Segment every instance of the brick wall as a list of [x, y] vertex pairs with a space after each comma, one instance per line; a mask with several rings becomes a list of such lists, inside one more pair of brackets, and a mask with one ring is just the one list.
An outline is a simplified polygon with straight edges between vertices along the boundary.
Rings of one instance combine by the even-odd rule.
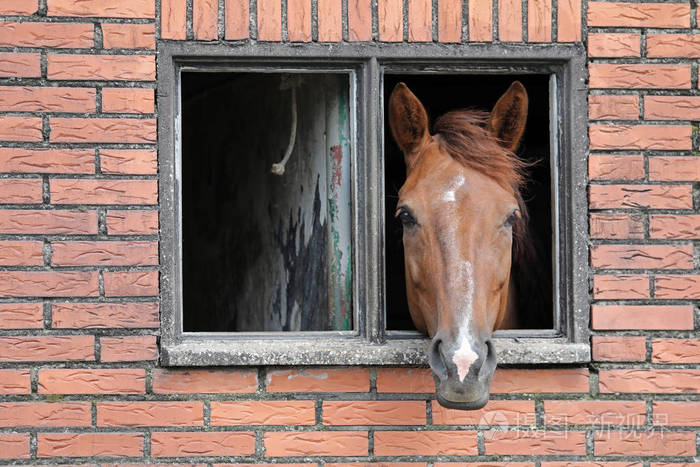
[[[447, 467], [453, 462], [540, 467], [597, 465], [653, 467], [691, 465], [697, 459], [700, 418], [700, 343], [695, 299], [700, 298], [700, 217], [694, 183], [700, 179], [698, 63], [700, 40], [695, 2], [653, 3], [563, 0], [315, 0], [0, 0], [0, 394], [0, 463], [108, 465], [116, 464], [263, 463], [336, 467], [369, 463]], [[172, 370], [158, 367], [158, 217], [156, 137], [156, 40], [306, 41], [522, 42], [543, 48], [549, 42], [585, 42], [589, 53], [591, 298], [593, 363], [582, 367], [502, 369], [495, 374], [492, 400], [482, 412], [446, 411], [429, 399], [435, 388], [428, 370], [379, 368]]]

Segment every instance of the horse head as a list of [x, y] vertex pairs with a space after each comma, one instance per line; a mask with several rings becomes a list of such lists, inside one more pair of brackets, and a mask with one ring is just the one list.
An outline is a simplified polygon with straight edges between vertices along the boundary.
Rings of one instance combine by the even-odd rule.
[[447, 113], [436, 122], [433, 135], [429, 131], [428, 114], [419, 99], [401, 82], [394, 88], [389, 103], [389, 120], [393, 136], [404, 155], [407, 177], [399, 192], [396, 215], [402, 223], [407, 297], [411, 317], [416, 327], [430, 336], [429, 361], [436, 380], [438, 401], [448, 408], [479, 409], [488, 401], [490, 383], [496, 366], [496, 352], [491, 340], [494, 330], [516, 327], [517, 319], [513, 305], [513, 287], [509, 287], [514, 240], [523, 227], [525, 208], [519, 194], [525, 164], [514, 155], [524, 131], [528, 104], [527, 92], [520, 82], [514, 82], [489, 113], [467, 110]]

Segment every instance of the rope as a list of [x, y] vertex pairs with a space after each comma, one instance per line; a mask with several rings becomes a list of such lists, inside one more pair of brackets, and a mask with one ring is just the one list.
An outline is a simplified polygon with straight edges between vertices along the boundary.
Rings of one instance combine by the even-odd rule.
[[291, 114], [292, 120], [289, 141], [283, 159], [278, 163], [272, 164], [271, 171], [272, 173], [280, 176], [284, 174], [286, 165], [292, 153], [295, 143], [296, 136], [297, 118], [296, 91], [296, 87], [292, 85], [291, 92], [292, 90], [291, 103]]

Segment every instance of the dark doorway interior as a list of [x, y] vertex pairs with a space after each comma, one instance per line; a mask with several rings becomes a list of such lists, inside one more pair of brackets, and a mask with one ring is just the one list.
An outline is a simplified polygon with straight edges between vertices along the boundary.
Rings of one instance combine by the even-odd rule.
[[[432, 125], [437, 117], [448, 111], [463, 108], [490, 110], [514, 80], [519, 80], [527, 89], [530, 103], [526, 130], [518, 152], [519, 157], [536, 163], [529, 172], [528, 184], [522, 193], [529, 210], [532, 236], [537, 242], [539, 261], [533, 268], [542, 272], [542, 303], [533, 303], [530, 309], [520, 311], [527, 317], [524, 328], [533, 329], [553, 329], [552, 272], [552, 225], [550, 149], [549, 82], [551, 76], [544, 74], [480, 75], [384, 74], [385, 116], [389, 96], [397, 82], [404, 82], [423, 103], [427, 110]], [[388, 330], [415, 330], [409, 315], [405, 291], [402, 232], [400, 223], [394, 216], [399, 190], [405, 178], [405, 170], [402, 155], [392, 138], [387, 118], [384, 120], [385, 187], [386, 293], [386, 325]]]

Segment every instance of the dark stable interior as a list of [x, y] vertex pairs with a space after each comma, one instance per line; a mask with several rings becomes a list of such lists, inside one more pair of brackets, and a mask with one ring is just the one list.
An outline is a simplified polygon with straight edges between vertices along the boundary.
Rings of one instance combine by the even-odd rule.
[[[388, 115], [387, 107], [390, 94], [397, 82], [404, 82], [421, 101], [428, 111], [431, 127], [437, 118], [447, 111], [468, 108], [490, 111], [498, 99], [508, 88], [513, 81], [518, 80], [526, 87], [529, 99], [529, 109], [526, 130], [517, 153], [522, 158], [536, 163], [529, 171], [528, 182], [522, 193], [530, 214], [531, 239], [535, 244], [538, 255], [537, 264], [528, 265], [529, 270], [540, 277], [541, 290], [526, 310], [518, 310], [524, 318], [523, 329], [553, 329], [552, 274], [552, 221], [550, 164], [549, 75], [526, 74], [498, 75], [439, 75], [427, 74], [384, 74], [384, 115]], [[393, 140], [387, 117], [384, 126], [386, 283], [386, 326], [388, 330], [416, 330], [409, 316], [406, 298], [401, 224], [394, 216], [400, 187], [405, 179], [403, 156]]]
[[[338, 219], [351, 211], [340, 206], [331, 189], [328, 169], [341, 181], [340, 161], [349, 161], [347, 119], [349, 80], [348, 74], [328, 73], [236, 72], [226, 73], [183, 72], [181, 78], [182, 146], [182, 237], [183, 331], [191, 332], [327, 331], [352, 329], [352, 297], [341, 294], [334, 282], [352, 283], [352, 276], [339, 266], [341, 253], [331, 252], [330, 235], [338, 232]], [[294, 98], [298, 115], [293, 150], [283, 175], [271, 174], [271, 166], [282, 159], [290, 140]], [[347, 259], [350, 252], [343, 248], [342, 254]], [[350, 288], [344, 288], [343, 293], [350, 294]], [[333, 162], [326, 156], [332, 152]]]

